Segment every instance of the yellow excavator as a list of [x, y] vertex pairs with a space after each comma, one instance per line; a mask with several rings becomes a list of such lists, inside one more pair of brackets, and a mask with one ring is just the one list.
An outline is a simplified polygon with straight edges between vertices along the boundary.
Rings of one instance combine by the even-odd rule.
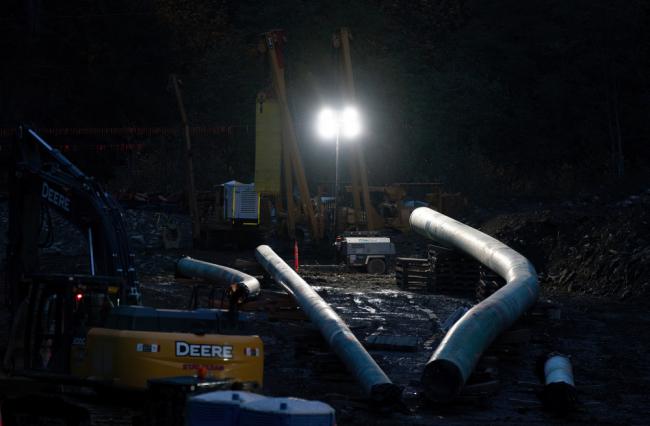
[[[135, 270], [134, 256], [129, 247], [123, 212], [118, 203], [93, 179], [85, 174], [31, 129], [20, 127], [14, 149], [13, 169], [10, 174], [9, 225], [5, 287], [5, 299], [12, 318], [4, 364], [5, 370], [17, 375], [63, 382], [67, 380], [131, 389], [145, 389], [149, 380], [168, 377], [201, 375], [209, 378], [226, 379], [252, 389], [261, 388], [263, 381], [263, 343], [257, 335], [247, 333], [245, 321], [234, 321], [227, 311], [218, 309], [176, 310], [155, 309], [141, 305], [140, 287]], [[39, 251], [54, 241], [53, 211], [76, 227], [87, 241], [86, 269], [80, 274], [54, 273], [39, 266]]]

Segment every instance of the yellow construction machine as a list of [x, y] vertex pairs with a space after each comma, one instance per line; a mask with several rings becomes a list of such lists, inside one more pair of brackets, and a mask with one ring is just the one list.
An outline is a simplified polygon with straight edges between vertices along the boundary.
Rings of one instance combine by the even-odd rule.
[[[204, 377], [229, 380], [253, 389], [261, 387], [263, 382], [263, 344], [258, 336], [242, 332], [244, 325], [232, 321], [227, 311], [216, 309], [199, 309], [191, 311], [158, 309], [142, 306], [133, 253], [129, 247], [122, 208], [96, 181], [87, 176], [31, 129], [20, 128], [15, 147], [14, 168], [10, 174], [9, 222], [5, 298], [13, 318], [3, 367], [14, 374], [63, 382], [67, 380], [132, 389], [145, 389], [149, 380], [167, 377], [200, 375]], [[41, 272], [38, 252], [53, 241], [54, 228], [53, 211], [77, 227], [87, 242], [86, 272], [79, 274]]]

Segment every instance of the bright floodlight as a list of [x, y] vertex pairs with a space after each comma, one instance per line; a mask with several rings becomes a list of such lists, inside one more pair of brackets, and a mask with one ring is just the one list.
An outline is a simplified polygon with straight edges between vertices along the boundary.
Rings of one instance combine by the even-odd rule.
[[361, 126], [359, 114], [357, 110], [353, 107], [347, 106], [342, 112], [340, 116], [340, 121], [341, 131], [343, 135], [347, 138], [354, 138], [361, 133]]
[[318, 132], [321, 137], [326, 139], [330, 139], [334, 138], [337, 134], [338, 130], [339, 122], [336, 112], [329, 108], [325, 108], [319, 113], [317, 125]]
[[340, 134], [347, 139], [352, 139], [358, 136], [361, 132], [361, 125], [360, 116], [356, 108], [349, 106], [340, 111], [336, 111], [329, 108], [325, 108], [318, 114], [317, 128], [319, 135], [325, 139], [332, 139]]

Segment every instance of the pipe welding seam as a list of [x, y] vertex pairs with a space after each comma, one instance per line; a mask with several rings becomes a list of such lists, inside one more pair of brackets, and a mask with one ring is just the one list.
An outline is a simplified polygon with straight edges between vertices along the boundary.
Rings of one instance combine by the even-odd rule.
[[297, 274], [294, 270], [267, 245], [261, 245], [256, 248], [256, 258], [265, 270], [278, 282], [291, 289], [297, 302], [307, 316], [319, 329], [324, 338], [354, 376], [368, 398], [374, 403], [398, 403], [401, 399], [401, 389], [391, 381], [357, 339], [347, 325], [332, 308], [329, 304], [322, 299], [314, 289]]
[[431, 239], [468, 254], [506, 280], [506, 285], [464, 314], [447, 333], [425, 366], [422, 378], [426, 396], [434, 402], [448, 402], [458, 395], [475, 367], [482, 354], [499, 334], [509, 327], [536, 302], [539, 294], [539, 286], [536, 272], [532, 264], [523, 256], [499, 241], [479, 231], [431, 209], [423, 207], [414, 210], [410, 217], [410, 226], [416, 232]]
[[251, 299], [257, 297], [260, 292], [260, 282], [254, 277], [235, 269], [220, 265], [194, 259], [190, 257], [183, 257], [177, 261], [176, 267], [178, 274], [188, 277], [197, 277], [229, 284], [236, 283], [239, 288], [243, 291], [246, 299]]

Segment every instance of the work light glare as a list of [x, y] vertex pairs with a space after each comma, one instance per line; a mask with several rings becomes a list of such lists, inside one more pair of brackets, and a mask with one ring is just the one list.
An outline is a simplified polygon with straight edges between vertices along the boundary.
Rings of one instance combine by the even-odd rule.
[[343, 135], [347, 138], [354, 138], [361, 133], [361, 126], [359, 114], [357, 110], [353, 107], [345, 107], [341, 114], [341, 130]]
[[317, 124], [317, 129], [320, 136], [325, 139], [330, 139], [335, 137], [337, 133], [338, 129], [338, 118], [336, 113], [332, 109], [328, 108], [324, 108], [319, 114]]

